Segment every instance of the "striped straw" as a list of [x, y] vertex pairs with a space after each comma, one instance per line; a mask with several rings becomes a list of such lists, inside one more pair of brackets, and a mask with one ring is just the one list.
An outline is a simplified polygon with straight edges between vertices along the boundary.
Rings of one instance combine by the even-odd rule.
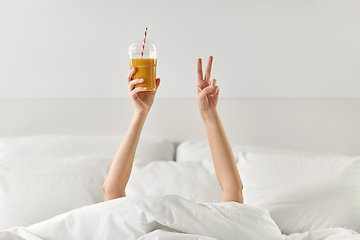
[[147, 28], [148, 30], [147, 26], [145, 29], [143, 41], [141, 54], [141, 58], [143, 58], [143, 53], [145, 45], [146, 38], [147, 32]]

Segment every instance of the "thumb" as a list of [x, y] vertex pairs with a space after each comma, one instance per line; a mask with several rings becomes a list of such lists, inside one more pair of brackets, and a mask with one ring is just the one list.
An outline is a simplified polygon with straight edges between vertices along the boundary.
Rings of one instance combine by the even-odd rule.
[[203, 99], [206, 98], [207, 94], [212, 93], [210, 92], [214, 89], [213, 88], [210, 84], [209, 86], [205, 88], [199, 93], [198, 97], [199, 99]]
[[156, 81], [156, 89], [159, 87], [160, 83], [160, 78], [157, 78]]

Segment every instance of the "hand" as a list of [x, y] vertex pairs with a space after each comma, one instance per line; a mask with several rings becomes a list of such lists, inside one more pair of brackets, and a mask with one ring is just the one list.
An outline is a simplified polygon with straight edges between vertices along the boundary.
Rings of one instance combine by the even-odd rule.
[[[133, 75], [135, 74], [136, 70], [136, 68], [132, 68], [129, 73], [128, 78], [129, 90], [128, 92], [133, 103], [136, 111], [141, 112], [145, 112], [147, 113], [150, 109], [153, 103], [155, 97], [156, 91], [149, 91], [145, 92], [146, 88], [142, 87], [135, 87], [136, 84], [141, 83], [145, 80], [141, 79], [133, 79]], [[160, 78], [156, 78], [156, 89], [159, 87], [160, 83]]]
[[210, 81], [211, 70], [213, 58], [212, 56], [209, 56], [207, 65], [205, 73], [205, 78], [203, 78], [202, 63], [202, 62], [201, 58], [198, 59], [197, 66], [197, 71], [198, 79], [197, 84], [198, 102], [198, 106], [200, 111], [207, 111], [216, 109], [216, 107], [218, 100], [219, 92], [219, 88], [216, 84], [216, 80], [214, 79]]

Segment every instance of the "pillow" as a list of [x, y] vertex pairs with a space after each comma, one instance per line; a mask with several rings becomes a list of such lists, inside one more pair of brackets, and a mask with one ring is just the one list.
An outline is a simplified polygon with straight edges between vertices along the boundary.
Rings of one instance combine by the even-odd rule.
[[181, 162], [156, 162], [146, 163], [139, 161], [134, 163], [133, 170], [126, 189], [126, 196], [141, 195], [160, 195], [175, 194], [196, 203], [205, 203], [220, 202], [222, 193], [220, 186], [218, 182], [213, 164], [209, 161], [205, 160], [203, 161]]
[[[212, 158], [209, 145], [207, 141], [189, 140], [190, 141], [185, 141], [179, 144], [176, 150], [176, 161], [185, 161], [200, 160], [205, 159], [212, 160]], [[320, 154], [310, 152], [293, 150], [277, 148], [256, 146], [245, 145], [233, 144], [232, 148], [236, 162], [238, 161], [238, 157], [240, 152], [264, 153], [290, 154], [304, 155], [311, 156], [317, 156]], [[329, 155], [322, 154], [321, 155], [327, 156]]]
[[[0, 159], [20, 159], [24, 160], [27, 159], [73, 157], [96, 156], [101, 156], [113, 158], [123, 138], [120, 136], [27, 136], [25, 137], [6, 137], [0, 138]], [[173, 143], [163, 138], [151, 136], [142, 136], [139, 141], [135, 159], [139, 159], [147, 161], [164, 160], [168, 160], [173, 161], [175, 157], [175, 147]]]
[[209, 145], [207, 141], [202, 141], [191, 140], [182, 142], [177, 146], [176, 151], [176, 161], [180, 162], [196, 160], [201, 160], [205, 159], [212, 160], [212, 158]]
[[103, 195], [102, 186], [113, 158], [85, 157], [73, 157], [71, 158], [48, 159], [6, 160], [0, 160], [0, 231], [15, 226], [22, 226], [26, 227], [30, 225], [76, 208], [96, 203], [103, 201]]
[[299, 232], [311, 231], [317, 229], [339, 227], [350, 229], [360, 232], [360, 157], [332, 156], [310, 156], [290, 154], [248, 153], [240, 153], [239, 158], [238, 167], [244, 187], [243, 192], [245, 204], [268, 209], [271, 216], [277, 224], [283, 233], [288, 234]]
[[[59, 158], [16, 160], [0, 160], [0, 231], [15, 226], [27, 226], [79, 207], [96, 203], [103, 201], [103, 193], [102, 188], [113, 158], [95, 157], [67, 157]], [[208, 160], [188, 162], [161, 161], [153, 162], [139, 160], [134, 162], [133, 169], [126, 190], [127, 196], [138, 195], [159, 195], [176, 194], [182, 197], [198, 203], [209, 202], [219, 202], [221, 198], [221, 189], [218, 182], [213, 164]]]

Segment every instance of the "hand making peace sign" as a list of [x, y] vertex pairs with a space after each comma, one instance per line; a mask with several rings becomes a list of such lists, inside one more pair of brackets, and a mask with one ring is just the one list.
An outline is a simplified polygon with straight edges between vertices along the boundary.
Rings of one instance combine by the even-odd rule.
[[202, 63], [202, 62], [201, 58], [198, 59], [197, 64], [197, 72], [198, 78], [197, 83], [198, 105], [200, 111], [206, 111], [215, 110], [218, 100], [219, 92], [219, 88], [216, 84], [216, 80], [214, 79], [210, 80], [211, 72], [213, 57], [209, 55], [207, 66], [205, 72], [205, 78], [203, 78]]

